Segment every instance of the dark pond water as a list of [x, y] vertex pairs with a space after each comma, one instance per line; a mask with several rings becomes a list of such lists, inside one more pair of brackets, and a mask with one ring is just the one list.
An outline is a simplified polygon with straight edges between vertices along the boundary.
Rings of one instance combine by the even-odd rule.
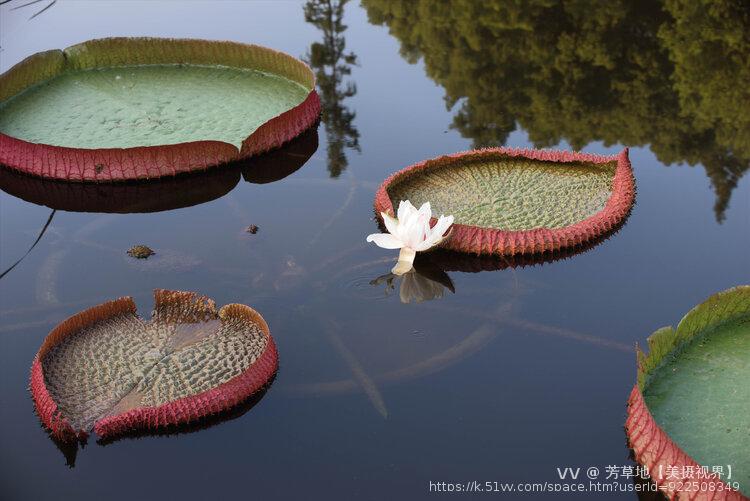
[[[319, 128], [271, 156], [204, 176], [149, 186], [65, 188], [2, 173], [0, 200], [0, 264], [4, 271], [27, 251], [56, 207], [50, 226], [32, 252], [0, 282], [0, 485], [4, 499], [260, 498], [265, 499], [429, 499], [429, 481], [554, 482], [559, 467], [631, 465], [623, 428], [626, 398], [635, 380], [635, 346], [660, 326], [676, 323], [687, 310], [714, 292], [749, 281], [750, 186], [746, 172], [750, 155], [742, 80], [748, 58], [713, 59], [710, 73], [688, 57], [676, 68], [674, 52], [701, 40], [670, 16], [698, 14], [661, 12], [658, 1], [643, 7], [626, 2], [606, 8], [529, 7], [518, 13], [507, 2], [458, 2], [430, 9], [426, 2], [367, 1], [338, 11], [322, 1], [316, 10], [296, 2], [61, 2], [29, 22], [34, 7], [0, 11], [1, 70], [35, 52], [111, 35], [177, 36], [253, 42], [310, 58], [319, 74], [326, 118]], [[98, 444], [93, 437], [71, 464], [40, 427], [27, 388], [30, 363], [51, 326], [83, 308], [121, 295], [133, 295], [143, 315], [151, 310], [153, 288], [194, 289], [218, 300], [252, 305], [266, 317], [280, 350], [280, 371], [269, 391], [232, 418], [200, 431]], [[628, 145], [638, 185], [637, 205], [621, 231], [593, 248], [547, 264], [508, 268], [506, 263], [445, 260], [422, 266], [454, 289], [431, 301], [401, 303], [398, 284], [370, 283], [389, 271], [396, 254], [365, 243], [366, 235], [378, 230], [371, 218], [374, 191], [386, 174], [416, 161], [485, 144], [571, 148], [609, 155]], [[142, 242], [158, 252], [144, 263], [129, 260], [126, 249]], [[260, 227], [256, 235], [244, 232], [251, 223]], [[726, 33], [743, 29], [727, 21]], [[635, 499], [632, 492], [608, 496]]]

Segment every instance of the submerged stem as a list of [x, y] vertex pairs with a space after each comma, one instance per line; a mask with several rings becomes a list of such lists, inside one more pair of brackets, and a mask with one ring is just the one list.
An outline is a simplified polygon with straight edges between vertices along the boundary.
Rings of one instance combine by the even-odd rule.
[[44, 235], [51, 223], [57, 210], [53, 209], [48, 218], [46, 222], [42, 228], [38, 236], [31, 246], [21, 258], [20, 258], [8, 268], [1, 273], [0, 274], [0, 279], [2, 278], [20, 263], [33, 249], [37, 245]]

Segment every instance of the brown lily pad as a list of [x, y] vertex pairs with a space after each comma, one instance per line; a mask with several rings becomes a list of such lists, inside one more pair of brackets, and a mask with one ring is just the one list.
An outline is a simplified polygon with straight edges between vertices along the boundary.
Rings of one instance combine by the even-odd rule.
[[32, 365], [31, 391], [40, 420], [56, 439], [66, 441], [85, 438], [92, 429], [103, 439], [143, 430], [155, 430], [189, 423], [230, 410], [263, 388], [275, 374], [279, 363], [276, 348], [266, 323], [256, 311], [246, 305], [230, 304], [217, 311], [213, 301], [190, 292], [156, 290], [153, 316], [148, 322], [137, 316], [133, 300], [126, 297], [88, 309], [61, 323], [47, 336]]

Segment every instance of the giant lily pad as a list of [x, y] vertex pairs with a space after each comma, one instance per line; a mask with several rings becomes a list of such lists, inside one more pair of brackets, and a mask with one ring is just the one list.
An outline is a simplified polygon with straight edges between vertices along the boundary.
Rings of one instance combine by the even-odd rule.
[[278, 147], [306, 130], [317, 120], [320, 108], [312, 71], [298, 59], [267, 48], [239, 43], [147, 38], [111, 38], [85, 42], [65, 49], [38, 53], [22, 61], [0, 77], [0, 163], [24, 172], [44, 177], [80, 181], [108, 181], [153, 178], [202, 169], [254, 155]]
[[410, 166], [386, 179], [376, 195], [375, 204], [376, 212], [395, 213], [393, 207], [403, 200], [409, 200], [417, 206], [425, 202], [431, 202], [433, 213], [454, 215], [455, 220], [450, 237], [445, 239], [442, 246], [452, 250], [477, 254], [506, 255], [545, 253], [580, 246], [609, 234], [626, 220], [634, 202], [635, 187], [627, 149], [615, 156], [603, 156], [578, 153], [496, 148], [466, 152], [436, 158]]
[[266, 184], [278, 181], [289, 176], [306, 164], [317, 150], [318, 146], [318, 136], [317, 127], [312, 127], [296, 138], [282, 147], [268, 152], [259, 156], [252, 157], [242, 163], [242, 176], [245, 181], [254, 184]]
[[[636, 460], [649, 468], [652, 479], [670, 498], [691, 499], [748, 499], [729, 487], [737, 489], [750, 496], [750, 369], [750, 286], [740, 286], [714, 295], [688, 313], [675, 328], [665, 327], [655, 332], [648, 340], [650, 354], [638, 353], [638, 383], [631, 391], [626, 429]], [[722, 467], [723, 478], [714, 477], [714, 467]], [[678, 477], [674, 476], [673, 466], [679, 470]], [[701, 466], [708, 469], [708, 475], [701, 471]], [[696, 481], [701, 488], [695, 490]]]
[[216, 169], [144, 182], [114, 183], [72, 183], [26, 175], [10, 169], [0, 168], [0, 189], [25, 201], [59, 210], [78, 212], [121, 213], [139, 213], [156, 212], [188, 207], [212, 201], [225, 195], [235, 188], [241, 176], [249, 183], [262, 184], [278, 181], [300, 169], [317, 150], [318, 142], [317, 128], [313, 127], [281, 147], [266, 153]]
[[187, 176], [164, 178], [148, 182], [122, 183], [72, 183], [30, 176], [13, 170], [0, 168], [0, 189], [9, 194], [28, 202], [58, 210], [77, 212], [118, 213], [146, 213], [163, 211], [193, 206], [217, 199], [225, 195], [235, 188], [240, 179], [240, 171], [235, 168], [214, 169]]
[[92, 429], [103, 439], [143, 430], [159, 430], [165, 427], [190, 423], [231, 409], [262, 389], [274, 375], [278, 366], [277, 352], [266, 323], [256, 311], [244, 305], [230, 304], [217, 311], [213, 301], [193, 293], [156, 290], [153, 318], [147, 322], [136, 315], [136, 308], [131, 298], [123, 298], [88, 309], [64, 321], [49, 334], [34, 360], [31, 373], [31, 392], [41, 421], [57, 440], [69, 441], [85, 437]]

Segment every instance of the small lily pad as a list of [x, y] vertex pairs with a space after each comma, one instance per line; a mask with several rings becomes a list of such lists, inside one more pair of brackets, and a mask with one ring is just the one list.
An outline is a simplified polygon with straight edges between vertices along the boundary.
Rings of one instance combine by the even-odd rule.
[[579, 153], [497, 148], [472, 151], [440, 157], [413, 165], [391, 176], [381, 186], [375, 198], [375, 212], [395, 213], [393, 207], [405, 199], [417, 206], [430, 201], [434, 213], [454, 215], [455, 220], [450, 237], [443, 242], [442, 247], [460, 252], [497, 255], [534, 254], [557, 251], [583, 245], [610, 233], [624, 222], [634, 204], [635, 186], [627, 150], [615, 156], [602, 156]]
[[312, 126], [319, 117], [320, 107], [312, 71], [302, 61], [271, 49], [241, 43], [149, 38], [111, 38], [85, 42], [65, 49], [38, 53], [19, 63], [0, 77], [0, 163], [23, 172], [50, 178], [81, 181], [109, 181], [154, 178], [198, 170], [252, 156], [280, 146]]
[[133, 299], [123, 298], [88, 309], [61, 323], [47, 336], [32, 365], [31, 390], [37, 411], [43, 423], [56, 439], [70, 441], [85, 437], [93, 429], [99, 437], [106, 439], [128, 433], [186, 424], [232, 409], [263, 388], [276, 372], [278, 361], [275, 345], [264, 319], [250, 307], [237, 304], [226, 305], [217, 312], [214, 301], [188, 292], [156, 290], [152, 320], [146, 321], [137, 316]]
[[[739, 484], [740, 492], [750, 495], [750, 359], [750, 286], [739, 286], [715, 295], [693, 309], [683, 318], [676, 328], [666, 327], [655, 332], [648, 340], [650, 354], [638, 353], [638, 383], [631, 392], [626, 429], [636, 460], [649, 468], [652, 478], [669, 497], [692, 496], [690, 481], [712, 483], [712, 490], [704, 493], [716, 495], [711, 499], [746, 499], [727, 488]], [[668, 482], [668, 467], [691, 467], [694, 472], [680, 482]], [[722, 479], [702, 476], [699, 466], [707, 467], [710, 475], [715, 467], [722, 467]]]

